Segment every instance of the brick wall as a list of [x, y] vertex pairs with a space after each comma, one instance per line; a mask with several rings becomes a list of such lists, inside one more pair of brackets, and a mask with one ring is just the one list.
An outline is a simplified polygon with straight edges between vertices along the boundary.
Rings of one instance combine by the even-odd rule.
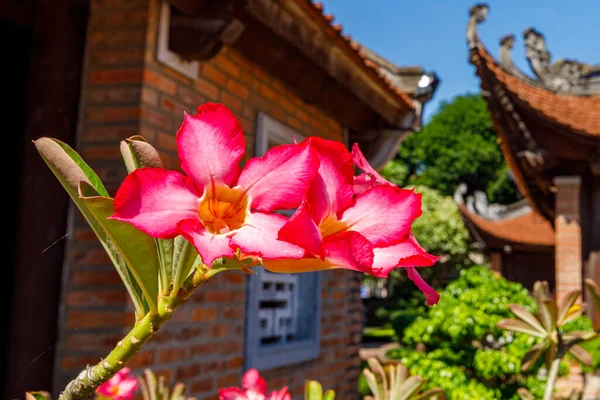
[[[231, 48], [225, 48], [213, 59], [201, 65], [199, 79], [193, 80], [157, 62], [155, 54], [159, 8], [158, 1], [138, 0], [127, 2], [112, 0], [92, 1], [80, 117], [78, 149], [105, 182], [112, 194], [125, 175], [118, 148], [119, 140], [138, 133], [155, 145], [168, 168], [178, 168], [174, 135], [183, 119], [183, 110], [193, 114], [197, 106], [205, 101], [223, 102], [238, 116], [245, 133], [248, 157], [253, 154], [256, 117], [258, 112], [263, 112], [304, 134], [343, 140], [343, 128], [334, 120], [313, 106], [306, 104], [281, 82]], [[217, 387], [239, 384], [243, 372], [244, 326], [247, 277], [233, 272], [219, 275], [210, 283], [202, 287], [130, 364], [139, 371], [146, 366], [167, 376], [170, 382], [181, 381], [190, 385], [189, 393], [201, 399], [215, 398]], [[93, 235], [75, 210], [71, 210], [71, 233], [67, 245], [68, 257], [65, 263], [60, 335], [55, 373], [55, 391], [88, 363], [95, 363], [110, 350], [131, 324], [131, 309], [118, 276]], [[312, 378], [321, 380], [325, 387], [335, 389], [343, 399], [355, 398], [362, 319], [361, 303], [359, 293], [360, 275], [347, 271], [330, 271], [322, 275], [321, 352], [318, 360], [262, 373], [274, 387], [288, 385], [296, 397], [301, 397], [305, 379]]]
[[555, 242], [556, 294], [559, 303], [569, 291], [582, 289], [582, 247], [580, 219], [580, 178], [575, 176], [557, 177], [553, 180], [557, 188], [555, 210], [556, 215], [555, 226], [556, 238]]

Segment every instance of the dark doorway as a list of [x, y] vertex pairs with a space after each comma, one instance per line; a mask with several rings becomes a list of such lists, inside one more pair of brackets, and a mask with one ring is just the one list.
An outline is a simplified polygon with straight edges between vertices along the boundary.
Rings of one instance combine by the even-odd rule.
[[8, 2], [0, 4], [0, 40], [5, 56], [0, 66], [2, 74], [4, 101], [0, 111], [2, 117], [4, 162], [3, 174], [5, 189], [3, 203], [9, 240], [5, 242], [7, 258], [3, 267], [2, 291], [10, 297], [4, 312], [9, 312], [7, 337], [2, 344], [7, 351], [2, 352], [0, 376], [4, 399], [23, 398], [26, 390], [52, 390], [55, 344], [57, 339], [60, 290], [64, 257], [64, 240], [50, 246], [67, 232], [68, 198], [33, 146], [32, 141], [42, 136], [51, 136], [71, 144], [75, 141], [80, 85], [89, 5], [87, 1], [58, 0], [53, 2], [39, 1]]

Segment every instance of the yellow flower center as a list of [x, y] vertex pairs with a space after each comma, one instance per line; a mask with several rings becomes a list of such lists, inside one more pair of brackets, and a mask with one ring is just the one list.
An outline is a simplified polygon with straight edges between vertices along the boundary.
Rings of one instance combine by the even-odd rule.
[[214, 234], [225, 234], [241, 227], [245, 221], [248, 214], [249, 200], [245, 192], [238, 188], [230, 188], [222, 183], [207, 189], [200, 200], [198, 208], [198, 215], [200, 220], [208, 231]]
[[322, 222], [319, 227], [321, 235], [324, 239], [337, 233], [347, 230], [348, 228], [345, 223], [341, 222], [334, 216], [328, 216]]

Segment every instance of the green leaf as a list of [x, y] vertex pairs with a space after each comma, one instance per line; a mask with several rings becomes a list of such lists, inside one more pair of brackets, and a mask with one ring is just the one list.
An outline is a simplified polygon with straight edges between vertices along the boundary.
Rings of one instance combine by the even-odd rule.
[[[172, 393], [170, 397], [170, 400], [179, 400], [183, 398], [184, 398], [185, 390], [185, 384], [181, 383], [177, 383], [174, 387]], [[167, 398], [163, 398], [163, 400], [167, 400]]]
[[523, 307], [519, 305], [515, 304], [511, 304], [510, 309], [516, 316], [541, 333], [546, 334], [548, 330], [545, 329], [537, 318], [533, 314]]
[[49, 392], [43, 391], [34, 391], [32, 392], [26, 392], [26, 400], [51, 400], [51, 396]]
[[379, 392], [381, 393], [384, 399], [385, 399], [389, 389], [387, 377], [385, 371], [379, 361], [374, 357], [369, 357], [367, 360], [370, 370], [375, 374], [378, 385], [380, 388]]
[[[140, 168], [164, 168], [164, 165], [157, 150], [153, 146], [146, 142], [142, 136], [137, 135], [120, 142], [120, 150], [127, 169], [129, 173]], [[157, 250], [160, 270], [159, 271], [159, 289], [162, 294], [167, 294], [172, 276], [173, 254], [173, 249], [174, 243], [173, 239], [164, 240], [162, 239], [155, 239], [155, 243]]]
[[323, 396], [323, 400], [334, 400], [335, 398], [335, 391], [331, 390], [327, 390], [324, 394]]
[[400, 393], [399, 400], [408, 400], [417, 393], [421, 386], [425, 385], [425, 380], [418, 376], [411, 376], [405, 381], [400, 385], [396, 388], [395, 392]]
[[573, 356], [583, 364], [587, 366], [593, 365], [592, 364], [593, 360], [591, 354], [580, 346], [578, 345], [572, 345], [569, 350], [569, 353]]
[[521, 363], [521, 370], [524, 371], [528, 370], [533, 366], [543, 353], [549, 341], [545, 340], [544, 341], [533, 346], [524, 356]]
[[366, 368], [362, 370], [368, 385], [376, 400], [385, 400], [382, 394], [382, 386], [379, 382], [375, 376], [369, 369]]
[[[98, 223], [105, 231], [110, 243], [107, 250], [117, 260], [124, 263], [126, 268], [131, 272], [142, 291], [151, 311], [156, 311], [158, 296], [158, 258], [153, 238], [127, 223], [108, 219], [114, 212], [114, 200], [110, 198], [97, 196], [91, 197], [86, 196], [81, 198], [96, 219]], [[89, 193], [89, 186], [83, 181], [80, 185], [83, 197], [85, 192]]]
[[537, 329], [534, 328], [530, 325], [520, 320], [510, 319], [505, 319], [498, 322], [497, 325], [498, 328], [518, 332], [525, 333], [535, 337], [543, 338], [547, 337], [547, 333], [541, 332]]
[[557, 321], [558, 326], [564, 325], [564, 320], [568, 315], [571, 308], [575, 303], [582, 291], [577, 290], [573, 290], [568, 293], [563, 299], [558, 310]]
[[548, 348], [545, 353], [545, 360], [546, 366], [549, 370], [551, 367], [552, 363], [554, 360], [556, 356], [558, 348], [557, 344], [554, 342], [550, 342]]
[[170, 296], [176, 296], [183, 283], [193, 268], [199, 264], [201, 260], [196, 250], [193, 245], [180, 235], [174, 239], [173, 258], [173, 268], [172, 272], [173, 276], [173, 288]]
[[135, 135], [121, 142], [120, 146], [120, 150], [128, 171], [130, 173], [135, 169], [147, 167], [152, 168], [164, 168], [164, 165], [157, 150], [153, 146], [146, 142], [142, 136]]
[[417, 397], [416, 396], [415, 400], [423, 400], [433, 398], [435, 397], [436, 400], [445, 400], [446, 398], [442, 389], [440, 388], [434, 388], [426, 391], [421, 394]]
[[310, 380], [306, 382], [305, 389], [305, 400], [322, 400], [323, 396], [322, 387], [321, 385], [318, 381]]
[[121, 256], [114, 251], [114, 245], [110, 242], [106, 233], [92, 213], [81, 198], [79, 192], [80, 182], [84, 182], [91, 192], [108, 197], [108, 193], [99, 178], [74, 150], [64, 143], [54, 139], [46, 138], [40, 138], [34, 142], [36, 148], [51, 170], [65, 189], [99, 239], [115, 266], [131, 298], [138, 316], [144, 315], [145, 311], [140, 289], [131, 278], [131, 274], [126, 268]]
[[596, 282], [589, 278], [586, 278], [584, 282], [588, 290], [598, 316], [600, 319], [600, 288]]

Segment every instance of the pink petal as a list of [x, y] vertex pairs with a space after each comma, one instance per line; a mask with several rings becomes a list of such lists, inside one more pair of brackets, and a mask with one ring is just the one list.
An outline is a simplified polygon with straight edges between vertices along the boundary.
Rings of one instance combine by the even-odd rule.
[[142, 168], [134, 171], [126, 177], [118, 190], [114, 200], [115, 214], [109, 218], [129, 223], [153, 237], [164, 238], [171, 238], [177, 235], [177, 223], [182, 220], [198, 218], [197, 209], [201, 195], [196, 190], [190, 180], [181, 173], [164, 169]]
[[353, 205], [344, 212], [341, 220], [347, 224], [349, 229], [359, 232], [372, 243], [374, 247], [384, 247], [401, 241], [407, 234], [413, 221], [421, 215], [421, 195], [411, 190], [406, 190], [391, 186], [379, 185], [357, 196]]
[[246, 392], [243, 390], [239, 388], [233, 387], [229, 387], [231, 388], [222, 388], [218, 390], [219, 400], [247, 400]]
[[285, 210], [297, 207], [306, 195], [310, 182], [318, 171], [319, 161], [314, 151], [309, 145], [309, 141], [301, 144], [282, 145], [271, 148], [263, 157], [252, 158], [246, 165], [239, 178], [238, 186], [246, 190], [251, 199], [251, 208], [263, 211]]
[[358, 232], [348, 231], [327, 238], [323, 243], [323, 249], [324, 259], [330, 263], [340, 268], [348, 269], [370, 273], [374, 257], [372, 244]]
[[263, 260], [263, 264], [264, 268], [272, 272], [281, 273], [299, 273], [326, 270], [340, 268], [355, 270], [368, 273], [372, 273], [373, 252], [371, 244], [357, 232], [348, 231], [327, 238], [323, 243], [323, 248], [324, 258], [312, 257], [307, 257], [297, 260], [286, 259], [278, 260]]
[[376, 276], [386, 278], [390, 271], [397, 267], [423, 267], [430, 266], [436, 263], [441, 258], [428, 253], [421, 247], [410, 231], [408, 237], [398, 244], [386, 247], [374, 249], [374, 256], [373, 269], [379, 271]]
[[439, 300], [440, 296], [434, 289], [425, 282], [414, 267], [406, 267], [408, 274], [409, 279], [411, 279], [415, 284], [424, 294], [427, 302], [429, 306], [436, 304]]
[[358, 195], [363, 193], [369, 189], [377, 185], [376, 181], [367, 173], [362, 174], [354, 177], [353, 184], [353, 188], [354, 192]]
[[278, 239], [278, 232], [288, 219], [283, 215], [258, 212], [254, 212], [247, 217], [244, 225], [234, 232], [230, 243], [232, 247], [241, 249], [247, 255], [254, 255], [270, 259], [274, 259], [289, 258], [298, 259], [303, 257], [305, 253], [303, 249], [293, 244]]
[[223, 182], [231, 187], [239, 173], [239, 163], [245, 152], [245, 141], [241, 126], [233, 113], [222, 104], [206, 103], [198, 108], [198, 113], [193, 116], [185, 114], [183, 122], [176, 136], [177, 145], [182, 169], [194, 182], [199, 187], [203, 187], [212, 182]]
[[130, 378], [123, 380], [119, 385], [119, 397], [124, 398], [132, 398], [134, 395], [137, 389], [139, 384], [137, 379], [135, 378]]
[[284, 387], [278, 391], [274, 391], [270, 393], [266, 400], [291, 400], [291, 396], [287, 387]]
[[368, 175], [371, 177], [373, 184], [388, 185], [395, 186], [384, 178], [372, 168], [364, 156], [357, 143], [355, 143], [352, 148], [352, 152], [354, 163]]
[[104, 396], [111, 397], [113, 396], [112, 387], [113, 389], [114, 385], [110, 384], [108, 380], [96, 389], [96, 393]]
[[310, 138], [312, 147], [316, 150], [319, 158], [320, 164], [317, 176], [311, 185], [308, 194], [308, 198], [314, 214], [316, 223], [318, 224], [329, 215], [335, 215], [346, 208], [351, 204], [353, 195], [353, 173], [354, 173], [351, 155], [342, 143], [334, 141], [322, 139], [317, 137]]
[[242, 379], [242, 387], [247, 390], [252, 390], [264, 395], [266, 395], [267, 389], [267, 384], [265, 380], [260, 376], [259, 372], [255, 369], [249, 369], [244, 375]]
[[205, 264], [210, 267], [215, 259], [222, 257], [232, 257], [234, 253], [233, 249], [229, 246], [230, 238], [224, 235], [216, 235], [208, 232], [200, 222], [195, 220], [186, 220], [180, 222], [178, 225], [178, 229], [181, 235], [193, 244]]
[[321, 249], [322, 239], [319, 229], [313, 220], [307, 203], [303, 202], [296, 212], [287, 221], [279, 231], [278, 238], [301, 247], [308, 251], [314, 255], [321, 255]]

